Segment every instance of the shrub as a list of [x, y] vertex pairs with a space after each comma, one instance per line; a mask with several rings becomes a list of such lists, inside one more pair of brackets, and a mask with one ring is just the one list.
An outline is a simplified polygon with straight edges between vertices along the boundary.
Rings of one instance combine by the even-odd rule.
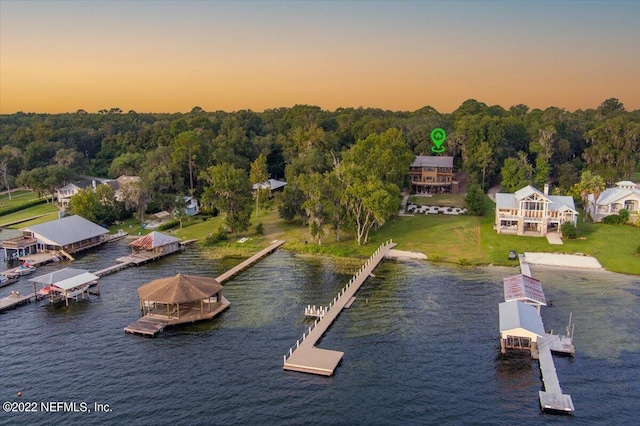
[[220, 225], [216, 233], [210, 233], [206, 238], [204, 244], [206, 246], [210, 246], [219, 243], [219, 242], [228, 240], [228, 237], [227, 232], [224, 226]]
[[626, 209], [621, 209], [618, 214], [618, 215], [620, 219], [620, 223], [623, 224], [627, 223], [629, 221], [629, 217], [630, 215], [628, 210]]
[[6, 208], [0, 208], [0, 216], [2, 216], [19, 211], [25, 209], [38, 205], [43, 204], [47, 202], [47, 198], [37, 199], [33, 200], [20, 204], [4, 207]]
[[176, 219], [174, 219], [164, 223], [159, 226], [158, 225], [158, 230], [161, 231], [172, 229], [177, 227], [180, 225], [180, 221]]
[[264, 233], [264, 227], [262, 223], [263, 222], [259, 222], [256, 226], [255, 228], [258, 235], [263, 235]]
[[564, 238], [571, 239], [575, 239], [577, 236], [577, 229], [575, 225], [571, 222], [565, 222], [560, 226], [561, 233]]
[[463, 266], [467, 266], [470, 265], [470, 261], [466, 258], [459, 258], [459, 264]]
[[606, 224], [619, 224], [621, 223], [621, 219], [619, 215], [610, 215], [603, 218], [602, 222]]

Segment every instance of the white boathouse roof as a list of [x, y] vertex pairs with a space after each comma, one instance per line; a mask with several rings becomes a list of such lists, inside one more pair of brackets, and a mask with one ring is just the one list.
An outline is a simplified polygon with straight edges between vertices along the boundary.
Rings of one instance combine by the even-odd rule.
[[45, 244], [52, 245], [64, 246], [103, 235], [110, 232], [106, 229], [88, 220], [76, 215], [72, 215], [56, 220], [23, 228], [23, 230], [31, 232], [38, 241]]
[[534, 306], [518, 301], [510, 301], [508, 302], [503, 302], [499, 304], [499, 322], [501, 337], [506, 338], [507, 336], [524, 337], [529, 338], [535, 342], [538, 338], [542, 338], [545, 334], [544, 328], [541, 317], [538, 314], [537, 310]]

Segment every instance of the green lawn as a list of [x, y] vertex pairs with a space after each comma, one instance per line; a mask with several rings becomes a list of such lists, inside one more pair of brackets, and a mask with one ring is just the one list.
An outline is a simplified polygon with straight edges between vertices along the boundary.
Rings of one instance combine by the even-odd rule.
[[12, 213], [6, 215], [0, 216], [0, 224], [8, 224], [17, 221], [45, 214], [47, 215], [31, 221], [18, 223], [14, 225], [8, 226], [11, 228], [18, 229], [27, 226], [45, 222], [59, 218], [58, 217], [58, 209], [54, 206], [50, 204], [41, 204]]
[[463, 208], [465, 196], [464, 195], [448, 194], [440, 194], [436, 195], [432, 195], [431, 197], [423, 197], [414, 195], [409, 197], [409, 202], [420, 206], [425, 205], [433, 206], [452, 207], [458, 207]]

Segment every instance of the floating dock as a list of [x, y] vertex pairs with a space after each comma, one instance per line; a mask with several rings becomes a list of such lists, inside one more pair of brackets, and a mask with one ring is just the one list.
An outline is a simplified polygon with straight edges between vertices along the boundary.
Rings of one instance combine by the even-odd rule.
[[[567, 336], [563, 336], [546, 333], [544, 337], [540, 338], [532, 352], [532, 357], [538, 359], [540, 369], [544, 386], [544, 391], [539, 391], [539, 398], [541, 410], [546, 413], [574, 414], [575, 408], [570, 395], [564, 394], [560, 385], [553, 359], [552, 352], [569, 354], [573, 356], [575, 352], [575, 348], [572, 339], [572, 333], [569, 337], [569, 329], [571, 325], [571, 318], [570, 324], [567, 328]], [[521, 272], [524, 275], [531, 276], [530, 267], [522, 255], [519, 256]]]
[[[396, 244], [390, 240], [378, 248], [357, 273], [326, 308], [314, 308], [313, 311], [319, 318], [303, 335], [301, 340], [297, 340], [295, 348], [291, 348], [283, 360], [284, 362], [283, 369], [320, 375], [331, 376], [341, 360], [344, 352], [321, 349], [315, 346], [346, 305], [353, 303], [355, 294], [383, 258]], [[313, 308], [308, 306], [310, 314]]]

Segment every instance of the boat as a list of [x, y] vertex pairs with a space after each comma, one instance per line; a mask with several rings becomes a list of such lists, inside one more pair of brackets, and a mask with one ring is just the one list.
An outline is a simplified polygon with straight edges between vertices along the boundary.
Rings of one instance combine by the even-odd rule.
[[27, 262], [24, 263], [24, 264], [15, 269], [14, 274], [18, 275], [19, 276], [24, 276], [32, 273], [36, 271], [36, 267], [32, 265]]
[[19, 276], [15, 275], [11, 276], [11, 277], [4, 275], [0, 275], [0, 287], [2, 287], [7, 286], [16, 282], [19, 278]]

